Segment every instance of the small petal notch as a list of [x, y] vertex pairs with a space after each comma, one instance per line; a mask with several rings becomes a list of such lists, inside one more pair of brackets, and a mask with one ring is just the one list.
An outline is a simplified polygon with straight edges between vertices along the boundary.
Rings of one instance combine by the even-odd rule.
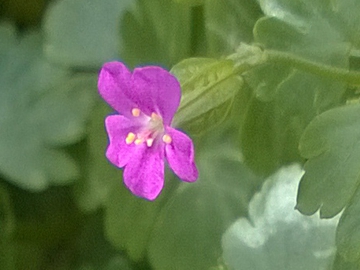
[[103, 98], [118, 114], [106, 116], [105, 125], [109, 139], [109, 144], [105, 154], [110, 162], [120, 168], [124, 168], [124, 182], [133, 194], [153, 201], [160, 193], [164, 184], [164, 168], [166, 159], [171, 169], [184, 181], [193, 182], [198, 178], [198, 173], [194, 159], [194, 147], [191, 139], [185, 134], [171, 127], [172, 119], [180, 103], [181, 91], [179, 83], [175, 77], [167, 71], [160, 67], [152, 66], [137, 68], [131, 73], [123, 63], [114, 61], [105, 63], [100, 71], [98, 83], [99, 93]]

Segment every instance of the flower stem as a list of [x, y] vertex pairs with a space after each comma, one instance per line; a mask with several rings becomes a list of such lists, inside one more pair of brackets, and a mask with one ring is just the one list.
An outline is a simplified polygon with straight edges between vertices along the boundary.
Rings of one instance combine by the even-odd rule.
[[300, 70], [311, 73], [321, 76], [344, 82], [355, 85], [360, 85], [360, 72], [356, 71], [351, 71], [343, 68], [339, 68], [316, 62], [305, 59], [297, 56], [293, 54], [272, 50], [264, 50], [266, 62], [283, 64], [292, 66]]

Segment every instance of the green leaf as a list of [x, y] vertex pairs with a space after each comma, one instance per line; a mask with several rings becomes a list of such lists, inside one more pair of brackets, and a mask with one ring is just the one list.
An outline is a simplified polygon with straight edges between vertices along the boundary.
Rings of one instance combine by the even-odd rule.
[[[79, 141], [84, 135], [86, 117], [89, 113], [93, 102], [93, 94], [90, 87], [94, 84], [94, 77], [78, 75], [73, 77], [65, 70], [50, 64], [45, 60], [42, 54], [42, 39], [39, 33], [33, 32], [23, 36], [20, 40], [13, 39], [11, 44], [8, 39], [4, 42], [9, 44], [2, 47], [7, 48], [0, 52], [3, 56], [0, 65], [0, 125], [2, 129], [0, 136], [0, 171], [5, 175], [7, 180], [23, 188], [31, 190], [42, 190], [53, 184], [61, 185], [70, 183], [80, 174], [76, 163], [67, 153], [59, 149], [54, 148], [54, 146], [62, 146]], [[0, 44], [4, 39], [0, 37]]]
[[238, 270], [242, 269], [263, 270], [279, 270], [328, 269], [335, 254], [335, 231], [338, 219], [320, 220], [319, 216], [308, 217], [300, 214], [294, 208], [296, 201], [296, 194], [299, 181], [303, 173], [299, 165], [294, 165], [283, 168], [265, 182], [260, 192], [253, 197], [249, 206], [249, 218], [240, 218], [227, 230], [222, 239], [224, 260], [231, 269]]
[[287, 67], [280, 65], [271, 64], [267, 64], [255, 68], [244, 74], [244, 79], [250, 86], [252, 88], [256, 98], [260, 100], [265, 102], [272, 101], [275, 97], [277, 93], [279, 85], [291, 74], [292, 70]]
[[276, 87], [276, 94], [273, 101], [269, 102], [264, 102], [259, 100], [254, 97], [250, 103], [246, 113], [240, 136], [241, 143], [243, 154], [245, 158], [245, 163], [257, 172], [263, 175], [269, 175], [282, 165], [302, 160], [298, 151], [298, 143], [301, 135], [308, 124], [312, 119], [316, 115], [317, 111], [314, 107], [315, 91], [323, 87], [332, 87], [330, 82], [325, 83], [317, 78], [297, 71], [288, 74], [290, 75]]
[[342, 215], [338, 226], [336, 239], [337, 243], [337, 249], [340, 256], [342, 256], [345, 261], [356, 262], [360, 262], [360, 198], [360, 190], [358, 187], [350, 202], [345, 209]]
[[[245, 80], [253, 89], [255, 97], [263, 101], [272, 101], [272, 105], [265, 105], [253, 100], [254, 105], [250, 105], [241, 136], [245, 160], [250, 166], [260, 173], [269, 174], [281, 165], [291, 162], [300, 160], [297, 148], [298, 141], [305, 127], [315, 115], [339, 104], [346, 88], [344, 83], [328, 80], [299, 71], [293, 69], [290, 63], [287, 67], [281, 63], [271, 63], [257, 67], [243, 75]], [[328, 3], [321, 5], [317, 2], [305, 0], [295, 1], [271, 0], [258, 1], [266, 17], [259, 19], [254, 28], [255, 41], [259, 43], [265, 48], [264, 53], [274, 50], [322, 64], [348, 69], [349, 43], [345, 43], [332, 17], [333, 12]]]
[[129, 6], [132, 0], [61, 0], [51, 4], [47, 12], [44, 25], [46, 36], [46, 42], [44, 47], [46, 54], [51, 60], [64, 65], [89, 68], [97, 68], [101, 66], [103, 62], [118, 57], [118, 51], [121, 46], [119, 36], [119, 27], [118, 23], [119, 19]]
[[356, 10], [360, 8], [360, 3], [355, 0], [347, 0], [345, 1], [337, 1], [332, 3], [334, 11], [338, 13], [340, 18], [339, 29], [345, 37], [346, 40], [350, 41], [350, 43], [354, 45], [358, 50], [360, 47], [360, 19]]
[[146, 63], [160, 63], [163, 65], [170, 66], [183, 59], [189, 56], [190, 50], [190, 31], [191, 23], [190, 8], [184, 5], [177, 4], [173, 1], [165, 0], [155, 0], [151, 1], [143, 0], [138, 0], [136, 6], [132, 10], [125, 13], [121, 20], [120, 30], [123, 40], [123, 45], [120, 51], [121, 55], [125, 62], [131, 66]]
[[[286, 28], [274, 29], [275, 33], [280, 33], [283, 29], [287, 33], [291, 33], [286, 30], [295, 29], [290, 36], [298, 38], [298, 41], [313, 40], [302, 50], [316, 50], [320, 52], [317, 58], [321, 57], [322, 52], [311, 45], [316, 42], [321, 42], [325, 48], [331, 48], [337, 43], [339, 44], [345, 41], [349, 42], [357, 39], [354, 37], [360, 37], [357, 33], [359, 26], [356, 24], [359, 20], [357, 15], [351, 17], [349, 13], [353, 13], [353, 9], [359, 7], [359, 3], [355, 0], [337, 1], [322, 0], [320, 1], [302, 0], [298, 1], [274, 0], [260, 0], [260, 5], [265, 15], [284, 22], [283, 27]], [[301, 43], [294, 47], [294, 50], [300, 50], [302, 44]], [[276, 41], [276, 36], [271, 37], [275, 43], [280, 44], [282, 41]], [[287, 47], [291, 44], [284, 42], [282, 46]], [[270, 35], [268, 32], [268, 38]], [[329, 41], [329, 43], [324, 42]]]
[[191, 58], [183, 61], [173, 67], [171, 71], [178, 79], [181, 85], [182, 91], [182, 95], [179, 108], [174, 118], [173, 122], [175, 126], [181, 126], [185, 128], [189, 127], [191, 131], [196, 133], [207, 130], [222, 122], [231, 108], [232, 100], [238, 92], [241, 87], [243, 82], [240, 76], [237, 75], [234, 70], [234, 63], [230, 60], [219, 60], [207, 58]]
[[231, 112], [234, 102], [234, 98], [232, 98], [220, 105], [206, 112], [206, 115], [201, 115], [186, 122], [186, 124], [180, 126], [186, 127], [186, 132], [190, 134], [195, 136], [197, 135], [201, 136], [206, 132], [216, 127], [227, 119]]
[[[255, 41], [261, 44], [268, 50], [274, 50], [289, 53], [292, 55], [308, 59], [314, 62], [347, 69], [349, 68], [348, 59], [351, 47], [349, 43], [344, 41], [342, 33], [345, 29], [339, 29], [337, 21], [332, 18], [344, 15], [345, 14], [339, 14], [334, 10], [329, 1], [321, 4], [317, 1], [302, 0], [298, 1], [268, 0], [259, 1], [260, 5], [267, 16], [260, 19], [256, 24], [254, 30]], [[333, 87], [325, 90], [324, 86], [317, 90], [316, 106], [322, 110], [340, 102], [340, 99], [345, 90], [345, 85], [337, 82], [337, 87]], [[285, 80], [286, 73], [276, 77], [282, 76]], [[271, 66], [269, 66], [269, 72], [271, 72]]]
[[[317, 24], [317, 20], [323, 19], [316, 14], [313, 21], [308, 22], [306, 31], [299, 26], [286, 23], [279, 18], [275, 17], [265, 17], [259, 20], [255, 25], [254, 34], [257, 42], [265, 45], [267, 49], [275, 49], [275, 50], [291, 52], [297, 55], [316, 61], [340, 67], [348, 67], [349, 44], [343, 42], [334, 29], [323, 24]], [[321, 44], [321, 50], [318, 48]]]
[[56, 87], [53, 92], [39, 99], [34, 109], [31, 113], [31, 119], [38, 122], [39, 131], [42, 133], [43, 141], [51, 145], [67, 145], [75, 142], [84, 137], [86, 128], [86, 122], [84, 121], [92, 111], [94, 100], [97, 90], [97, 74], [87, 74], [78, 74], [70, 77], [62, 84]]
[[360, 265], [360, 262], [353, 262], [345, 261], [343, 257], [338, 254], [337, 254], [334, 261], [333, 265], [332, 270], [358, 270]]
[[282, 151], [287, 150], [289, 146], [283, 148], [279, 146], [284, 144], [284, 140], [285, 135], [278, 126], [283, 124], [279, 120], [276, 111], [276, 106], [272, 103], [264, 103], [254, 98], [249, 103], [247, 112], [245, 114], [244, 122], [241, 130], [240, 137], [242, 153], [243, 153], [246, 164], [256, 172], [262, 175], [269, 175], [279, 167], [282, 159]]
[[258, 4], [253, 0], [230, 0], [226, 1], [218, 0], [206, 0], [204, 5], [205, 11], [205, 22], [208, 45], [208, 54], [216, 56], [230, 54], [238, 47], [241, 42], [245, 42], [249, 43], [253, 41], [253, 28], [256, 21], [262, 14]]
[[306, 129], [300, 141], [299, 149], [302, 156], [308, 160], [305, 165], [305, 173], [300, 184], [298, 198], [297, 208], [304, 214], [314, 214], [319, 208], [321, 217], [332, 217], [341, 211], [349, 202], [359, 184], [359, 176], [360, 148], [359, 144], [360, 132], [360, 124], [359, 120], [360, 104], [354, 104], [329, 110], [315, 118]]
[[359, 30], [359, 17], [357, 11], [360, 7], [360, 3], [356, 0], [346, 0], [342, 1], [324, 0], [317, 1], [307, 0], [292, 1], [282, 0], [258, 0], [263, 11], [268, 16], [279, 18], [288, 24], [298, 27], [302, 27], [304, 34], [319, 41], [323, 41], [322, 45], [328, 46], [326, 39], [333, 40], [335, 39], [349, 42], [358, 47], [360, 39]]
[[221, 253], [221, 235], [230, 224], [238, 217], [245, 214], [248, 201], [259, 183], [259, 179], [254, 176], [238, 159], [238, 153], [231, 144], [225, 142], [204, 152], [200, 152], [198, 159], [198, 166], [200, 170], [200, 177], [196, 183], [181, 183], [174, 196], [167, 202], [156, 219], [156, 223], [151, 236], [148, 254], [151, 263], [154, 268], [159, 270], [166, 269], [208, 269], [212, 266], [216, 266]]

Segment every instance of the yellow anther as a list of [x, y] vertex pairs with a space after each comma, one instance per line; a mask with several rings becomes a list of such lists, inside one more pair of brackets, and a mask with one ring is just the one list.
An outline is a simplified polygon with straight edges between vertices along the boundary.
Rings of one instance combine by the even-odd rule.
[[130, 132], [130, 134], [129, 132], [126, 138], [126, 144], [130, 144], [135, 141], [136, 135], [134, 133]]
[[151, 115], [151, 118], [154, 120], [161, 120], [161, 117], [157, 114], [153, 112]]
[[136, 139], [134, 143], [136, 144], [134, 145], [139, 145], [145, 141], [142, 139]]
[[146, 143], [148, 147], [151, 147], [153, 143], [154, 139], [150, 138], [146, 140]]
[[170, 144], [172, 141], [172, 139], [170, 135], [166, 134], [162, 137], [163, 142], [167, 144]]
[[139, 117], [141, 112], [140, 109], [136, 108], [133, 108], [132, 111], [131, 110], [133, 116], [135, 117]]

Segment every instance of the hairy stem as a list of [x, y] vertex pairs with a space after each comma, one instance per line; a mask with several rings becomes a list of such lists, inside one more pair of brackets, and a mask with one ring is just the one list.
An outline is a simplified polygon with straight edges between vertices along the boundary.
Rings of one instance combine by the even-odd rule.
[[321, 76], [344, 82], [355, 85], [360, 85], [360, 72], [355, 71], [351, 71], [343, 68], [339, 68], [316, 62], [311, 61], [297, 56], [293, 54], [278, 51], [270, 50], [266, 50], [264, 51], [266, 62], [273, 63], [277, 63], [289, 65], [301, 70]]

